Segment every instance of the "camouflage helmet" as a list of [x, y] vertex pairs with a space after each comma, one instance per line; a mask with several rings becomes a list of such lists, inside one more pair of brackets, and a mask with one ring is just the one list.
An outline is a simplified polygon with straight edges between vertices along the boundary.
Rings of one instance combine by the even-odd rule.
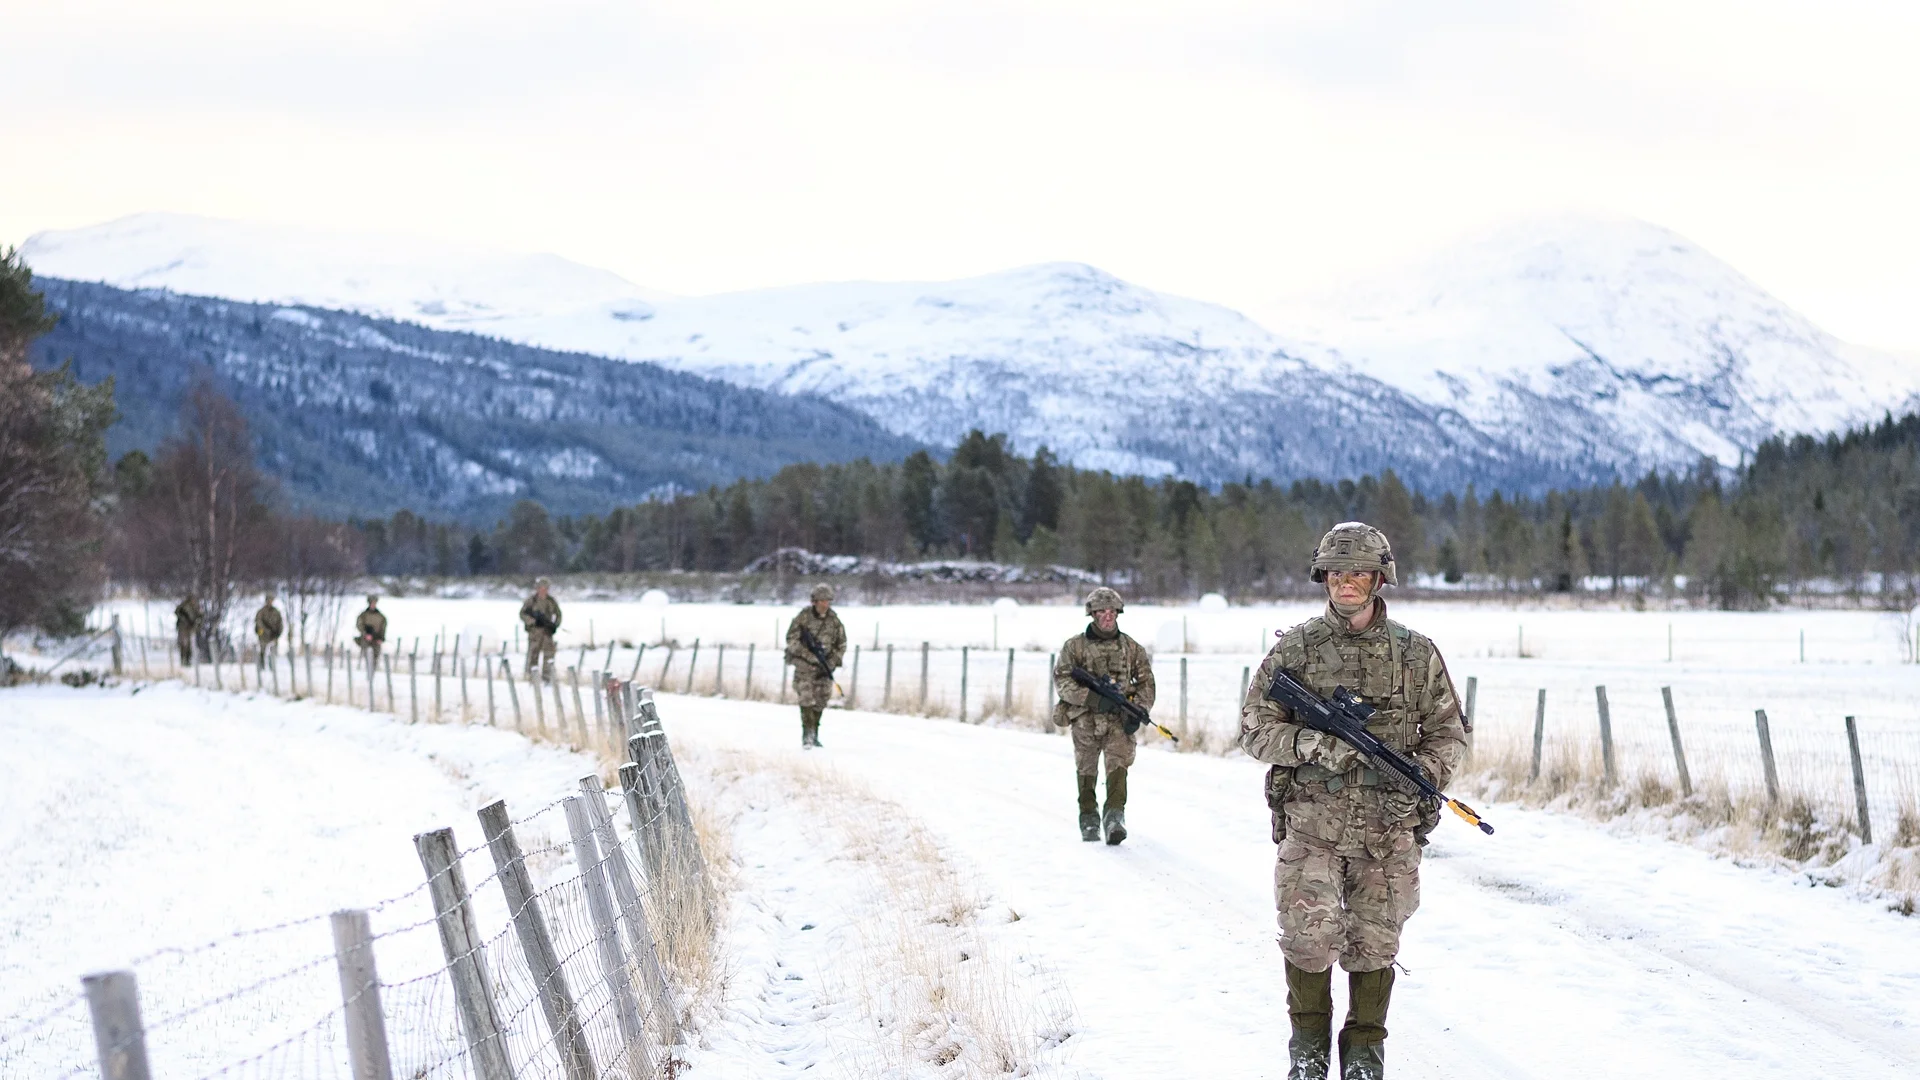
[[1100, 610], [1111, 610], [1117, 613], [1124, 611], [1124, 601], [1117, 591], [1109, 587], [1101, 586], [1092, 590], [1085, 599], [1086, 614], [1091, 615]]
[[1384, 584], [1397, 585], [1396, 564], [1387, 538], [1379, 529], [1361, 522], [1351, 521], [1335, 525], [1322, 537], [1312, 559], [1310, 577], [1315, 583], [1325, 583], [1327, 571], [1374, 571], [1381, 572]]
[[824, 583], [814, 586], [810, 593], [810, 600], [815, 601], [824, 600], [830, 602], [834, 599], [834, 591], [831, 585]]
[[551, 579], [545, 576], [541, 576], [535, 579], [535, 588], [544, 587], [551, 587]]

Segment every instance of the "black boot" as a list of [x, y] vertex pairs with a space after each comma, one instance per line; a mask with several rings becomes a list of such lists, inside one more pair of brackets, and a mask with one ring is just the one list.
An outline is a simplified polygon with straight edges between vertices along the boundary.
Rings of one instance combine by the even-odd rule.
[[1082, 841], [1096, 841], [1100, 839], [1100, 819], [1097, 809], [1096, 779], [1092, 776], [1077, 775], [1079, 816], [1078, 820]]
[[1387, 1035], [1385, 1023], [1395, 976], [1394, 969], [1390, 966], [1381, 970], [1349, 973], [1350, 1008], [1339, 1038], [1342, 1080], [1381, 1080], [1384, 1076], [1384, 1041]]
[[1119, 844], [1127, 838], [1124, 811], [1127, 799], [1127, 769], [1122, 767], [1109, 770], [1107, 777], [1107, 800], [1102, 824], [1106, 842], [1110, 846]]
[[1285, 968], [1288, 991], [1287, 1000], [1292, 1033], [1289, 1043], [1290, 1067], [1286, 1080], [1327, 1080], [1332, 1050], [1331, 1019], [1332, 1008], [1331, 987], [1331, 971], [1308, 972], [1287, 961]]

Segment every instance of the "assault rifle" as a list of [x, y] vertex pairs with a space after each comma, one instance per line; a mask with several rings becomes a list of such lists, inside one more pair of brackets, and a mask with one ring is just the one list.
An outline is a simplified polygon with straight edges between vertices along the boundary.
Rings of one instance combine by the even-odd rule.
[[1295, 722], [1340, 740], [1361, 753], [1377, 770], [1397, 778], [1396, 788], [1445, 805], [1465, 821], [1491, 836], [1495, 829], [1464, 803], [1446, 796], [1424, 773], [1420, 766], [1400, 754], [1367, 729], [1364, 722], [1377, 710], [1356, 698], [1345, 686], [1337, 687], [1331, 699], [1322, 698], [1284, 669], [1278, 671], [1265, 696], [1289, 710]]
[[834, 692], [844, 696], [844, 692], [839, 685], [832, 677], [833, 669], [829, 663], [823, 647], [807, 628], [802, 626], [800, 630], [801, 641], [811, 653], [822, 674], [832, 681]]
[[1094, 694], [1114, 704], [1123, 717], [1123, 726], [1128, 735], [1133, 735], [1142, 725], [1151, 726], [1177, 744], [1179, 738], [1164, 726], [1152, 720], [1147, 710], [1132, 700], [1115, 684], [1108, 678], [1096, 675], [1077, 665], [1071, 668], [1070, 674], [1071, 678]]
[[550, 635], [557, 633], [558, 624], [543, 613], [537, 610], [529, 613], [530, 618], [534, 628], [538, 629]]

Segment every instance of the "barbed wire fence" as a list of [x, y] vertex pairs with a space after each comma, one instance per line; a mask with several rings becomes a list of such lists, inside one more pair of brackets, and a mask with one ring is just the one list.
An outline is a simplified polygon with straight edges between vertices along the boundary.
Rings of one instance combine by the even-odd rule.
[[681, 778], [650, 691], [610, 678], [600, 684], [603, 747], [620, 761], [618, 789], [606, 791], [598, 774], [583, 776], [578, 791], [516, 818], [500, 800], [477, 811], [481, 842], [461, 848], [450, 826], [413, 837], [425, 876], [421, 885], [369, 907], [311, 916], [186, 947], [155, 950], [120, 969], [85, 975], [76, 994], [52, 995], [0, 1024], [0, 1079], [99, 1076], [112, 1080], [197, 1077], [471, 1078], [475, 1080], [642, 1080], [673, 1077], [681, 1066], [692, 994], [711, 965], [716, 900]]

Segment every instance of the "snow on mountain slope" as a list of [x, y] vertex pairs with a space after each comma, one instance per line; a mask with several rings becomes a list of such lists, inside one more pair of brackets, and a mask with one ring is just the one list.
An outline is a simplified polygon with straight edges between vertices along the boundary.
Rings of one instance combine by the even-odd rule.
[[1341, 477], [1391, 466], [1420, 485], [1529, 487], [1690, 466], [1706, 454], [1730, 466], [1772, 433], [1834, 430], [1914, 403], [1920, 365], [1840, 343], [1721, 262], [1669, 231], [1637, 221], [1569, 218], [1517, 225], [1457, 248], [1404, 275], [1298, 309], [1279, 335], [1226, 308], [1142, 289], [1084, 264], [1048, 263], [954, 282], [816, 284], [693, 298], [670, 298], [556, 257], [453, 253], [416, 241], [330, 236], [168, 215], [142, 215], [90, 229], [36, 235], [24, 250], [37, 272], [120, 285], [338, 307], [476, 331], [523, 343], [641, 361], [782, 393], [820, 392], [866, 413], [897, 434], [948, 444], [973, 427], [1007, 432], [1022, 451], [1046, 444], [1078, 465], [1203, 479]]
[[1838, 430], [1910, 404], [1920, 385], [1920, 364], [1838, 341], [1727, 265], [1668, 229], [1629, 219], [1562, 217], [1514, 224], [1463, 243], [1406, 272], [1297, 307], [1293, 329], [1325, 345], [1315, 354], [1402, 388], [1426, 402], [1456, 409], [1478, 427], [1503, 440], [1527, 440], [1618, 459], [1623, 449], [1660, 462], [1682, 464], [1704, 452], [1730, 466], [1768, 434]]
[[499, 331], [499, 326], [534, 317], [615, 321], [648, 317], [665, 295], [639, 288], [615, 274], [546, 254], [514, 254], [401, 236], [331, 232], [167, 213], [142, 213], [91, 227], [36, 233], [21, 250], [36, 273], [133, 289], [152, 288], [254, 302], [295, 303], [418, 322], [433, 328], [484, 333], [530, 344], [541, 343]]

